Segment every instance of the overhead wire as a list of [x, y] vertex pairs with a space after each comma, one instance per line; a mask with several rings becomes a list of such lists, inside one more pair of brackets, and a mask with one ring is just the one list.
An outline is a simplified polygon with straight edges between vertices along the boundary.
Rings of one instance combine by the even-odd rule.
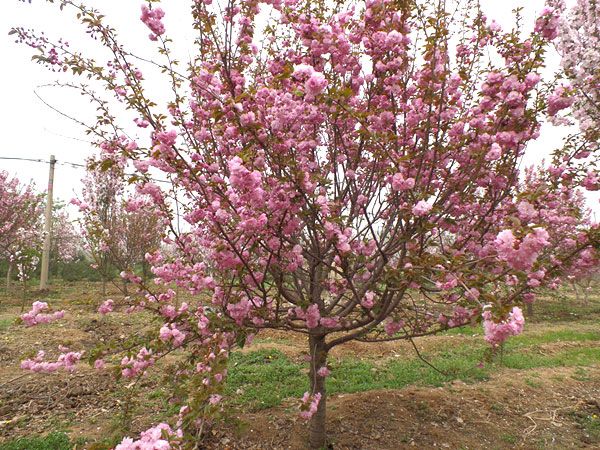
[[[6, 157], [0, 156], [0, 160], [12, 160], [19, 161], [36, 162], [41, 163], [48, 164], [51, 162], [48, 160], [31, 158], [15, 157]], [[63, 161], [56, 159], [54, 162], [57, 164], [65, 166], [71, 166], [74, 168], [87, 168], [87, 166], [83, 164], [70, 162], [68, 161]], [[169, 184], [172, 184], [172, 182], [167, 180], [163, 180], [152, 178], [148, 178], [152, 181]], [[132, 176], [136, 174], [125, 173], [126, 176]]]

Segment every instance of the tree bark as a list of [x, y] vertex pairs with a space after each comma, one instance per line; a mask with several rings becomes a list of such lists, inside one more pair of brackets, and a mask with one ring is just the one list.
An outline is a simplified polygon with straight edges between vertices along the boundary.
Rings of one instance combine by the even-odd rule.
[[107, 283], [105, 277], [102, 277], [101, 294], [103, 297], [106, 296], [106, 285]]
[[577, 286], [575, 282], [572, 282], [571, 285], [576, 297], [576, 301], [578, 302], [580, 301], [579, 290], [578, 292]]
[[324, 336], [310, 336], [309, 341], [311, 360], [311, 365], [309, 373], [311, 390], [311, 395], [321, 394], [321, 398], [319, 402], [317, 410], [310, 420], [309, 431], [309, 448], [313, 450], [322, 449], [326, 447], [326, 399], [325, 378], [321, 376], [317, 373], [320, 368], [325, 366], [327, 361], [327, 350]]
[[21, 309], [21, 313], [25, 312], [24, 311], [27, 298], [27, 281], [22, 281], [22, 296]]
[[588, 306], [589, 304], [589, 293], [591, 285], [591, 280], [588, 280], [588, 281], [583, 289], [583, 302], [585, 306]]
[[8, 265], [7, 273], [6, 278], [6, 290], [9, 291], [11, 286], [11, 281], [12, 271], [13, 265], [11, 261]]
[[528, 318], [532, 318], [534, 315], [533, 303], [532, 302], [528, 302], [526, 305], [527, 311], [527, 316]]

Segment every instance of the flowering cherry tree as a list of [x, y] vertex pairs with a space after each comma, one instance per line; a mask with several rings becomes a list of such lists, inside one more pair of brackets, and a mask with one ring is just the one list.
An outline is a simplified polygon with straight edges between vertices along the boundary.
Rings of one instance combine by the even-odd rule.
[[111, 273], [113, 269], [111, 254], [108, 242], [111, 231], [116, 230], [114, 225], [118, 219], [118, 197], [122, 192], [123, 184], [115, 175], [114, 171], [107, 170], [102, 172], [88, 173], [82, 181], [83, 185], [82, 193], [83, 199], [74, 199], [70, 201], [79, 208], [80, 215], [79, 226], [85, 243], [84, 247], [90, 254], [93, 261], [93, 266], [100, 274], [102, 281], [102, 295], [106, 294], [106, 282], [112, 278]]
[[[159, 249], [164, 227], [164, 222], [150, 198], [144, 195], [133, 195], [125, 193], [125, 184], [119, 175], [122, 171], [118, 166], [102, 171], [90, 171], [84, 179], [83, 200], [73, 199], [72, 203], [78, 206], [81, 215], [80, 224], [86, 243], [86, 247], [94, 262], [94, 266], [101, 274], [103, 281], [103, 296], [105, 292], [105, 282], [112, 278], [112, 271], [116, 268], [127, 273], [132, 273], [136, 265], [146, 263], [145, 254]], [[123, 289], [127, 294], [126, 283]], [[94, 166], [94, 161], [90, 161], [90, 165]]]
[[569, 8], [564, 0], [552, 0], [546, 10], [555, 16], [556, 33], [555, 45], [561, 57], [561, 76], [564, 80], [548, 98], [548, 113], [553, 123], [571, 123], [573, 118], [580, 131], [569, 137], [565, 146], [556, 152], [555, 165], [569, 176], [578, 178], [587, 190], [596, 191], [600, 189], [600, 159], [599, 155], [600, 141], [600, 72], [597, 67], [600, 60], [600, 6], [596, 0], [576, 0]]
[[58, 262], [69, 262], [76, 258], [82, 249], [83, 243], [82, 237], [74, 225], [73, 221], [69, 216], [63, 205], [59, 205], [52, 211], [52, 238], [50, 258], [53, 263]]
[[8, 173], [0, 170], [0, 257], [8, 262], [6, 285], [9, 289], [13, 269], [17, 269], [18, 278], [23, 282], [29, 278], [31, 271], [35, 269], [39, 260], [38, 254], [41, 248], [42, 232], [42, 196], [36, 193], [32, 184], [24, 185], [15, 177], [10, 177]]
[[[164, 20], [169, 16], [153, 2], [142, 6], [141, 19], [160, 55], [146, 67], [166, 74], [171, 98], [164, 109], [150, 95], [141, 59], [120, 44], [115, 30], [105, 25], [99, 12], [68, 0], [57, 2], [74, 10], [92, 35], [112, 54], [105, 67], [64, 43], [19, 27], [12, 31], [19, 40], [38, 50], [37, 61], [56, 71], [69, 71], [95, 81], [110, 96], [102, 97], [85, 84], [64, 83], [87, 94], [101, 112], [98, 122], [87, 127], [102, 149], [101, 174], [114, 167], [133, 168], [137, 174], [129, 179], [169, 224], [168, 243], [176, 250], [169, 255], [156, 251], [146, 255], [159, 289], [127, 274], [143, 295], [132, 297], [131, 310], [153, 311], [164, 321], [154, 338], [119, 361], [123, 377], [138, 377], [169, 352], [185, 352], [177, 381], [185, 389], [176, 432], [164, 425], [147, 431], [137, 443], [127, 438], [117, 449], [132, 449], [166, 440], [197, 440], [202, 433], [206, 411], [218, 406], [228, 353], [264, 327], [307, 336], [310, 387], [302, 399], [301, 415], [310, 421], [309, 446], [317, 449], [325, 446], [327, 356], [332, 347], [354, 340], [376, 342], [419, 337], [480, 321], [492, 346], [521, 331], [524, 324], [519, 305], [534, 298], [536, 288], [554, 280], [571, 260], [597, 242], [596, 230], [568, 229], [577, 236], [573, 248], [554, 250], [545, 210], [572, 224], [578, 220], [577, 211], [560, 209], [543, 195], [527, 200], [519, 197], [519, 167], [527, 143], [539, 135], [539, 123], [553, 103], [537, 90], [545, 51], [557, 32], [558, 9], [545, 9], [531, 35], [503, 31], [480, 13], [475, 2], [334, 1], [302, 0], [192, 1], [191, 7], [197, 52], [184, 69], [175, 59]], [[180, 303], [172, 285], [186, 289], [197, 300]], [[120, 116], [110, 108], [117, 101], [128, 112]], [[158, 173], [172, 184], [159, 185], [150, 178]], [[180, 211], [187, 226], [174, 226]], [[560, 173], [547, 172], [552, 179], [561, 184]], [[113, 305], [105, 304], [101, 311], [109, 313]], [[564, 188], [576, 189], [577, 179]], [[137, 124], [137, 137], [128, 129]]]
[[[578, 247], [588, 240], [587, 231], [595, 226], [592, 220], [590, 211], [587, 207], [582, 189], [573, 189], [573, 176], [567, 176], [552, 165], [548, 167], [531, 167], [525, 170], [525, 176], [520, 184], [514, 219], [526, 224], [532, 221], [543, 226], [548, 233], [549, 249], [549, 258], [562, 269], [555, 272], [547, 285], [551, 288], [556, 288], [565, 281], [572, 283], [576, 280], [589, 279], [600, 265], [598, 251], [590, 246], [579, 252]], [[528, 285], [535, 288], [541, 286], [546, 276], [545, 268], [540, 268], [540, 270], [529, 274]], [[533, 312], [532, 305], [533, 297], [527, 293], [523, 298], [526, 300], [529, 314]], [[559, 256], [575, 251], [576, 257], [564, 259]], [[548, 205], [552, 208], [544, 208], [540, 205]], [[556, 252], [557, 258], [552, 256], [551, 252]]]

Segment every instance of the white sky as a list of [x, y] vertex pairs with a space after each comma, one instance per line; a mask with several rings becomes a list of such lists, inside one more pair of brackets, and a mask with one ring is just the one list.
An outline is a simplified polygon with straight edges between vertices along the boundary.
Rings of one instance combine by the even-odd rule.
[[[80, 127], [44, 105], [33, 93], [37, 86], [54, 81], [56, 76], [31, 61], [32, 50], [14, 42], [14, 37], [6, 35], [12, 26], [22, 26], [45, 31], [48, 38], [63, 37], [71, 41], [72, 47], [93, 50], [95, 44], [81, 34], [81, 27], [69, 12], [60, 12], [56, 6], [46, 4], [45, 0], [32, 0], [32, 4], [11, 0], [3, 0], [3, 12], [0, 16], [0, 60], [5, 64], [0, 76], [0, 98], [3, 104], [0, 113], [1, 157], [19, 157], [49, 160], [49, 154], [54, 154], [59, 162], [83, 163], [85, 159], [93, 153], [91, 146], [84, 141], [88, 139]], [[89, 2], [106, 15], [106, 22], [116, 28], [122, 41], [129, 48], [140, 54], [153, 55], [154, 44], [147, 39], [149, 31], [139, 20], [141, 0], [103, 0]], [[186, 51], [184, 46], [192, 40], [189, 13], [189, 2], [180, 0], [163, 0], [161, 6], [166, 12], [165, 22], [169, 36], [174, 39], [179, 51]], [[488, 17], [494, 19], [507, 29], [511, 28], [513, 23], [512, 9], [524, 5], [525, 25], [531, 27], [535, 18], [544, 5], [544, 0], [513, 1], [482, 0], [482, 5]], [[80, 118], [94, 112], [77, 94], [54, 88], [46, 88], [38, 91], [46, 100], [68, 114]], [[40, 191], [47, 188], [48, 166], [40, 163], [0, 160], [0, 168], [17, 175], [23, 181], [33, 180]], [[80, 180], [84, 174], [84, 170], [58, 164], [56, 168], [55, 179], [55, 197], [67, 201], [80, 191]], [[542, 160], [555, 148], [566, 131], [544, 125], [541, 138], [529, 146], [525, 161], [527, 165]], [[551, 54], [550, 67], [557, 67], [558, 57]], [[596, 195], [595, 200], [589, 203], [595, 207], [598, 203]]]

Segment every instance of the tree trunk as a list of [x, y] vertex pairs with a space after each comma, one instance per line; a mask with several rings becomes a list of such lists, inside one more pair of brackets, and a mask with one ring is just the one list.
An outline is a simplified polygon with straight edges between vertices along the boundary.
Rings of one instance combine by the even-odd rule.
[[588, 280], [588, 281], [583, 289], [583, 295], [584, 305], [587, 306], [588, 306], [589, 302], [589, 293], [591, 285], [591, 280]]
[[532, 302], [528, 302], [527, 305], [527, 316], [528, 318], [532, 318], [534, 315], [533, 304]]
[[103, 297], [106, 296], [106, 285], [107, 283], [105, 277], [102, 277], [101, 294]]
[[325, 378], [321, 376], [317, 373], [320, 368], [325, 366], [327, 361], [327, 350], [325, 344], [325, 340], [323, 336], [310, 336], [309, 341], [311, 360], [311, 365], [309, 374], [311, 390], [311, 395], [321, 394], [321, 398], [319, 402], [317, 410], [310, 420], [309, 431], [309, 448], [314, 450], [326, 448], [326, 399]]
[[579, 302], [580, 300], [579, 292], [577, 288], [577, 286], [575, 282], [572, 282], [571, 284], [576, 296], [576, 301]]
[[6, 287], [7, 293], [10, 289], [11, 285], [11, 280], [13, 264], [9, 262], [8, 266], [6, 278]]
[[126, 296], [128, 296], [128, 293], [127, 280], [124, 279], [122, 283], [123, 289], [123, 294]]
[[21, 309], [21, 313], [25, 312], [24, 311], [27, 298], [27, 281], [23, 281], [22, 284], [22, 296]]

